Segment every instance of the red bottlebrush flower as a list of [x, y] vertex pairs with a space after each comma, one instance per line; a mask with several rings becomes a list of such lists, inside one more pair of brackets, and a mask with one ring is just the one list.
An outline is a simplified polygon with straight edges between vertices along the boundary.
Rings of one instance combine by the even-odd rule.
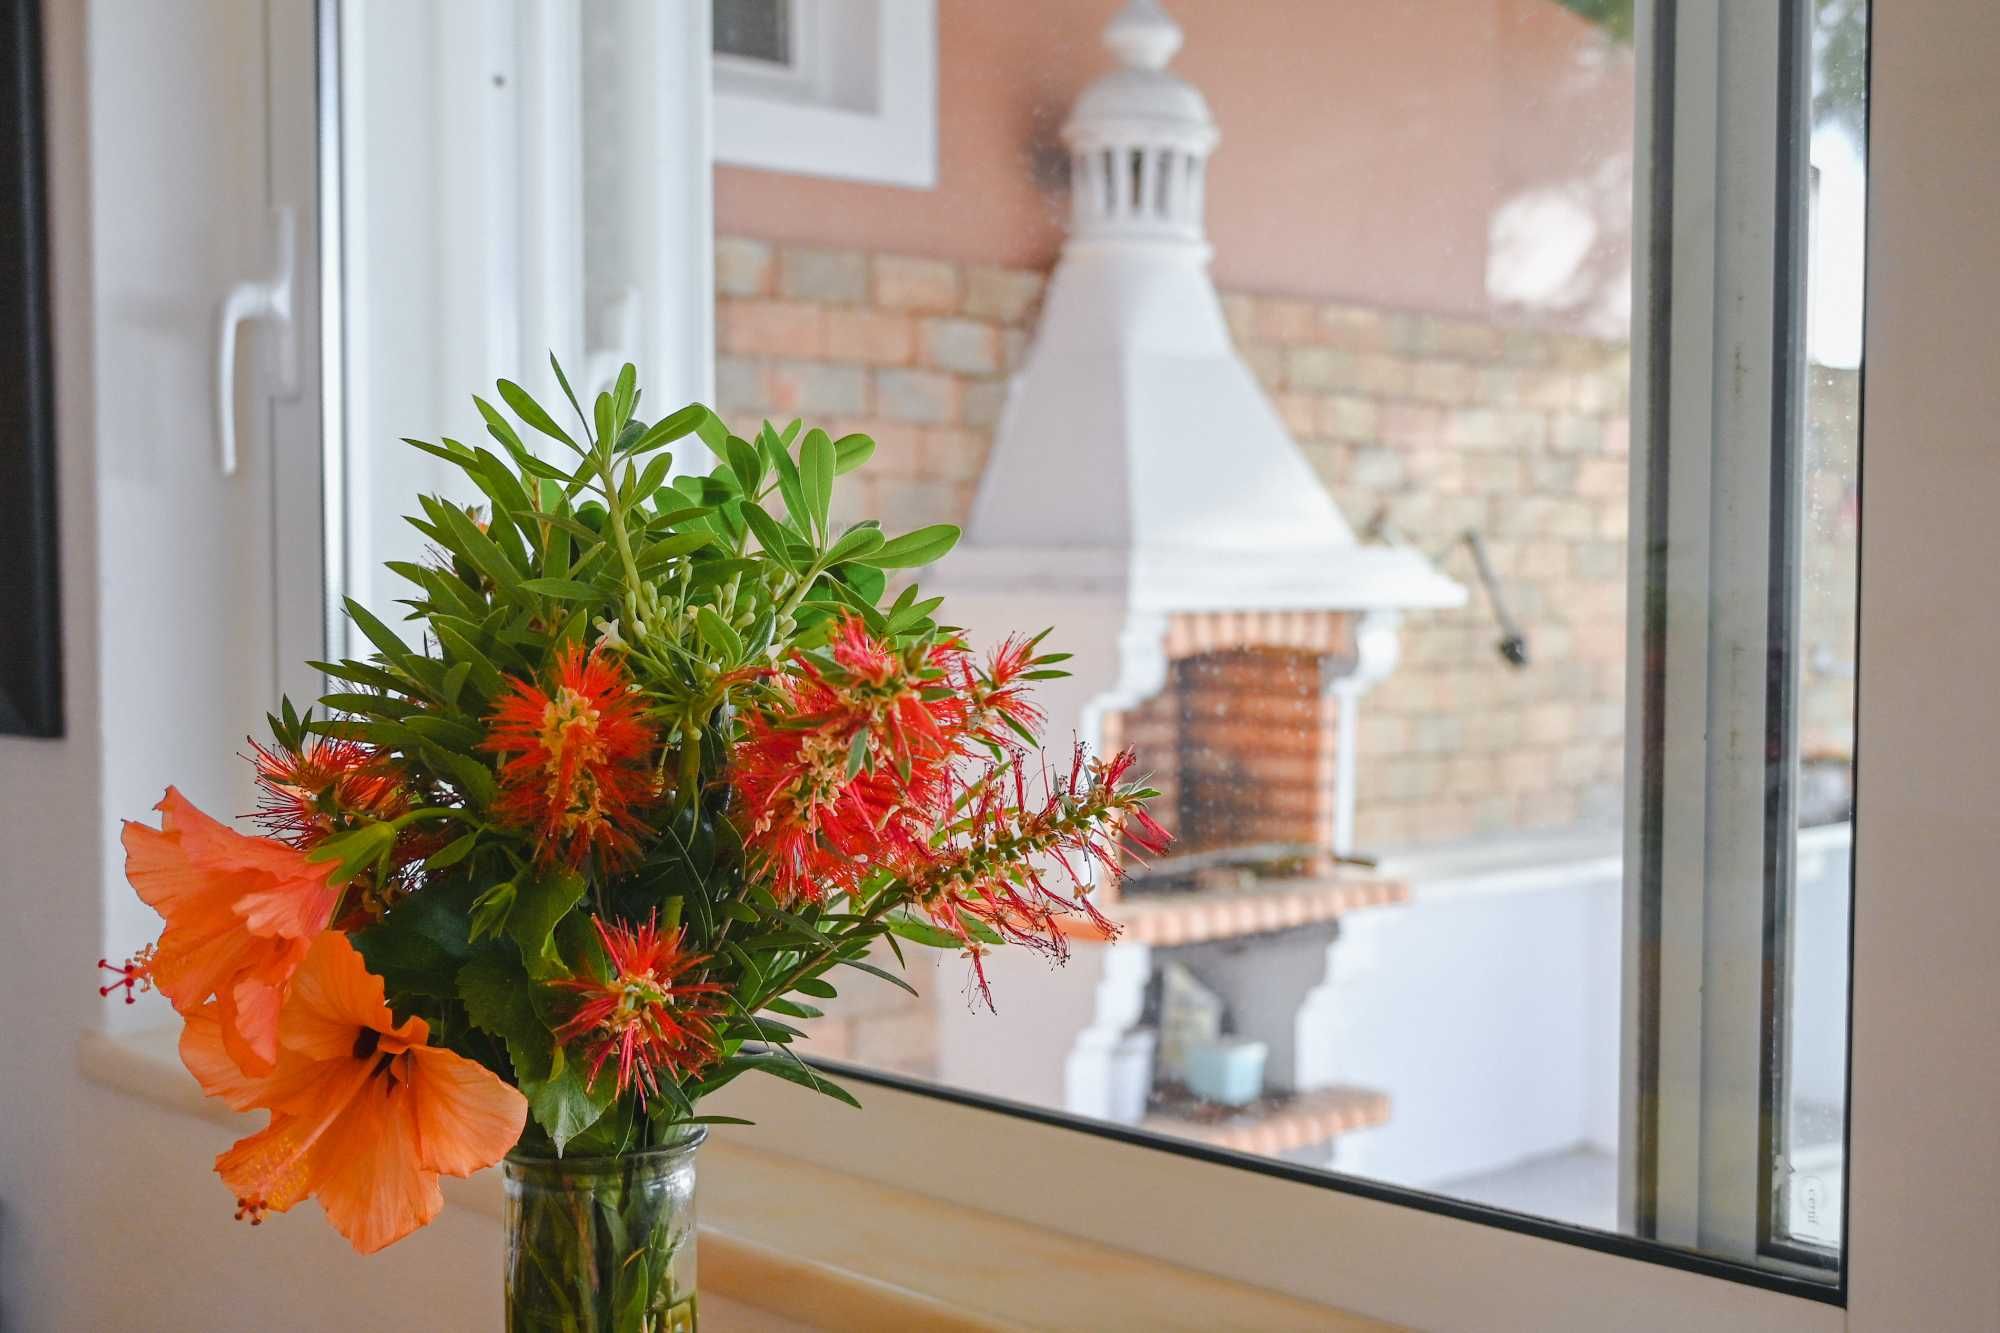
[[409, 807], [402, 774], [392, 762], [371, 746], [350, 740], [314, 738], [300, 750], [267, 747], [251, 740], [260, 799], [254, 818], [274, 837], [299, 849], [308, 849], [355, 819], [386, 820], [395, 818]]
[[730, 781], [744, 818], [745, 843], [754, 870], [770, 878], [774, 893], [783, 901], [821, 900], [829, 889], [853, 893], [874, 869], [921, 850], [930, 827], [923, 821], [949, 786], [949, 771], [964, 747], [966, 712], [953, 645], [901, 652], [873, 636], [858, 617], [849, 616], [836, 627], [825, 658], [794, 657], [778, 683], [774, 706], [748, 714], [730, 768]]
[[[1129, 750], [1107, 761], [1088, 759], [1079, 745], [1067, 776], [1041, 775], [1041, 795], [1033, 799], [1018, 752], [1004, 769], [996, 766], [937, 810], [938, 837], [922, 856], [898, 864], [895, 873], [933, 924], [959, 938], [973, 962], [975, 987], [990, 1009], [992, 1000], [983, 969], [984, 942], [974, 926], [981, 926], [1004, 942], [1039, 950], [1059, 960], [1067, 956], [1066, 919], [1082, 916], [1109, 938], [1118, 928], [1101, 913], [1090, 896], [1099, 875], [1115, 881], [1124, 869], [1114, 847], [1119, 839], [1144, 852], [1162, 852], [1172, 839], [1142, 808], [1149, 793], [1125, 784], [1135, 760]], [[1051, 886], [1050, 875], [1056, 869], [1069, 881], [1067, 890]]]
[[560, 1043], [580, 1042], [589, 1065], [589, 1080], [593, 1085], [604, 1066], [616, 1056], [618, 1094], [637, 1087], [642, 1104], [647, 1094], [656, 1094], [661, 1076], [675, 1083], [711, 1063], [718, 1053], [713, 1021], [721, 1013], [724, 987], [715, 983], [686, 980], [687, 974], [708, 961], [708, 956], [684, 952], [682, 931], [660, 932], [656, 915], [641, 926], [592, 920], [611, 966], [609, 978], [579, 976], [550, 983], [583, 997], [574, 1012], [554, 1034]]
[[538, 855], [545, 861], [563, 860], [575, 868], [594, 852], [605, 868], [618, 868], [638, 859], [638, 836], [647, 828], [639, 813], [655, 797], [656, 785], [651, 762], [657, 739], [628, 673], [617, 658], [600, 650], [587, 655], [573, 643], [558, 657], [553, 687], [546, 692], [532, 681], [515, 680], [490, 717], [485, 749], [508, 758], [499, 771], [501, 793], [494, 810], [502, 821], [535, 833], [542, 840]]
[[1044, 720], [1043, 711], [1029, 700], [1030, 673], [1044, 662], [1034, 654], [1039, 638], [1015, 634], [1006, 639], [989, 656], [982, 672], [969, 667], [969, 655], [961, 652], [962, 691], [968, 704], [967, 729], [972, 736], [990, 745], [1012, 745], [1015, 737], [1038, 732]]

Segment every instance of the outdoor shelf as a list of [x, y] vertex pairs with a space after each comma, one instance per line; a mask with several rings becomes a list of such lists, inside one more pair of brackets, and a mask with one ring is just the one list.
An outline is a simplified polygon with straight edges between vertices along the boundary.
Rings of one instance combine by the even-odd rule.
[[1274, 932], [1329, 921], [1356, 910], [1401, 904], [1411, 897], [1408, 882], [1360, 871], [1338, 870], [1319, 876], [1263, 880], [1244, 887], [1195, 889], [1153, 893], [1126, 891], [1104, 911], [1122, 926], [1121, 939], [1167, 947]]
[[1311, 1091], [1270, 1095], [1238, 1110], [1181, 1097], [1155, 1103], [1140, 1125], [1142, 1129], [1215, 1147], [1265, 1156], [1272, 1156], [1326, 1142], [1342, 1134], [1379, 1125], [1389, 1119], [1390, 1103], [1386, 1094], [1366, 1088], [1335, 1086]]

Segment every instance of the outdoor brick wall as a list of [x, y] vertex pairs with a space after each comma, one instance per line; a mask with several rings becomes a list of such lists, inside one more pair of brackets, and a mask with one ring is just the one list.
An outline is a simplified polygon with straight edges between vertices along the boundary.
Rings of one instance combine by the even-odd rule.
[[[1226, 293], [1223, 308], [1244, 356], [1357, 531], [1376, 523], [1431, 555], [1473, 592], [1466, 609], [1409, 616], [1398, 671], [1361, 703], [1357, 841], [1363, 849], [1616, 819], [1622, 778], [1629, 360], [1625, 344], [1360, 307]], [[864, 431], [878, 442], [874, 460], [845, 487], [846, 517], [877, 515], [891, 530], [964, 517], [999, 414], [1005, 378], [1019, 361], [1037, 317], [1045, 275], [1030, 271], [722, 237], [717, 239], [718, 407], [732, 422], [804, 416], [836, 433]], [[1852, 573], [1852, 506], [1837, 471], [1853, 461], [1837, 440], [1843, 412], [1852, 413], [1851, 379], [1829, 371], [1816, 379], [1814, 471], [1808, 482], [1809, 574], [1835, 592]], [[1508, 602], [1530, 638], [1530, 666], [1514, 670], [1495, 651], [1499, 635], [1461, 536], [1482, 533]], [[1806, 742], [1826, 749], [1847, 745], [1840, 680], [1807, 675]], [[1808, 636], [1851, 662], [1852, 617], [1822, 592], [1818, 620], [1808, 591]]]

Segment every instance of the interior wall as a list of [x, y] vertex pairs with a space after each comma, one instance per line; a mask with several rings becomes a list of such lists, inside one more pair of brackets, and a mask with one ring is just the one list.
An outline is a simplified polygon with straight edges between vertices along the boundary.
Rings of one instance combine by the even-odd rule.
[[[1320, 0], [1177, 0], [1168, 6], [1187, 39], [1171, 68], [1206, 95], [1223, 135], [1209, 171], [1208, 211], [1218, 284], [1227, 289], [1345, 300], [1449, 314], [1507, 313], [1525, 321], [1617, 331], [1626, 302], [1633, 111], [1632, 53], [1551, 0], [1428, 0], [1424, 5], [1328, 4]], [[1052, 264], [1068, 206], [1057, 130], [1080, 89], [1112, 65], [1098, 37], [1123, 0], [939, 0], [938, 185], [925, 191], [726, 167], [716, 170], [717, 233], [1041, 269]], [[1489, 267], [1499, 246], [1533, 247], [1560, 230], [1581, 256], [1564, 280], [1547, 279], [1548, 302], [1533, 311], [1489, 295]]]
[[85, 1255], [72, 1241], [87, 1214], [69, 1187], [87, 1145], [64, 1132], [83, 1097], [73, 1055], [74, 1035], [95, 1020], [99, 1005], [89, 970], [99, 951], [100, 903], [98, 660], [95, 615], [94, 413], [91, 398], [90, 243], [83, 17], [79, 6], [44, 5], [44, 79], [54, 334], [63, 683], [65, 735], [53, 741], [0, 736], [0, 902], [6, 903], [6, 925], [0, 932], [0, 1011], [16, 1017], [0, 1050], [0, 1328], [60, 1328], [60, 1303], [78, 1279]]

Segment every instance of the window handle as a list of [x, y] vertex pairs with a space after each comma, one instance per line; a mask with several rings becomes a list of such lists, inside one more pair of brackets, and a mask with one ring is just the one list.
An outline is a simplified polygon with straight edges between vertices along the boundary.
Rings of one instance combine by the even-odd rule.
[[229, 289], [221, 302], [217, 329], [215, 405], [218, 431], [219, 467], [224, 476], [235, 475], [237, 463], [235, 408], [235, 366], [238, 330], [246, 321], [267, 319], [273, 326], [275, 359], [272, 365], [275, 394], [289, 395], [297, 382], [297, 332], [294, 317], [294, 288], [296, 264], [295, 210], [287, 206], [273, 210], [272, 221], [275, 230], [276, 274], [268, 280], [240, 282]]

